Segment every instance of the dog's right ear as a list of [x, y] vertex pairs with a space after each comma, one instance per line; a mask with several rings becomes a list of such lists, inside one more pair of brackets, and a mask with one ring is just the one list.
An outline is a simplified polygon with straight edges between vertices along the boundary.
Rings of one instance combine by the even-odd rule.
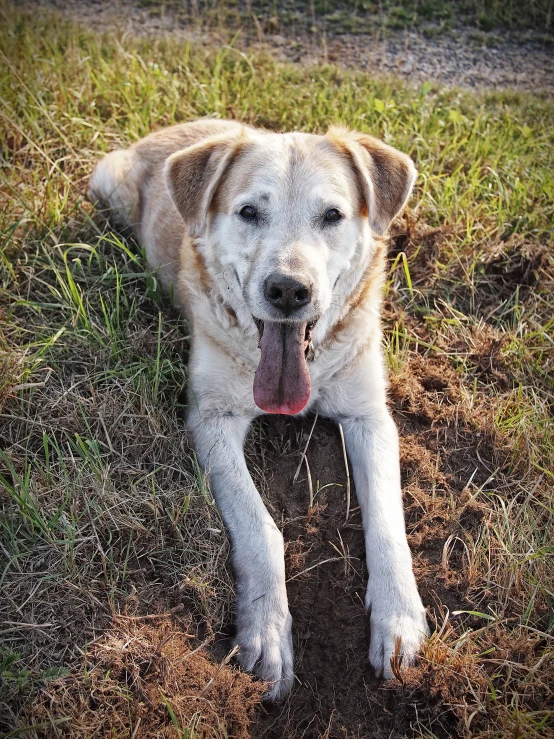
[[188, 231], [193, 236], [200, 235], [205, 226], [210, 206], [225, 175], [245, 143], [245, 136], [224, 134], [210, 137], [173, 154], [167, 159], [164, 170], [166, 181], [172, 198], [184, 221]]

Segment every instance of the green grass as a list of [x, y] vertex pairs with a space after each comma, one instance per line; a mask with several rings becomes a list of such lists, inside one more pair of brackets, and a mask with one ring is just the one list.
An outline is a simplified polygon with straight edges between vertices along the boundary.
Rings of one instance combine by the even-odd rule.
[[[551, 0], [544, 0], [537, 2], [530, 0], [518, 3], [511, 0], [460, 0], [455, 1], [443, 0], [411, 0], [391, 1], [379, 3], [368, 0], [356, 0], [348, 4], [348, 11], [367, 23], [377, 16], [385, 28], [394, 29], [410, 27], [432, 23], [448, 28], [460, 23], [465, 23], [489, 31], [495, 28], [534, 28], [541, 31], [551, 30], [553, 8]], [[314, 3], [315, 8], [330, 25], [333, 20], [333, 15], [344, 13], [345, 4], [335, 0], [320, 0]], [[352, 27], [356, 28], [357, 17]]]
[[[484, 512], [483, 524], [464, 540], [475, 610], [487, 614], [475, 636], [468, 631], [476, 616], [461, 615], [433, 646], [436, 663], [464, 655], [468, 675], [488, 675], [485, 689], [477, 679], [474, 695], [482, 736], [553, 736], [548, 708], [553, 675], [551, 645], [554, 616], [552, 529], [554, 358], [554, 218], [554, 103], [546, 97], [511, 93], [474, 95], [425, 83], [415, 90], [398, 81], [327, 67], [312, 69], [280, 65], [267, 56], [247, 56], [229, 47], [207, 50], [168, 39], [142, 40], [99, 35], [68, 25], [55, 15], [23, 13], [3, 10], [0, 65], [2, 206], [0, 218], [0, 564], [3, 693], [0, 699], [0, 727], [7, 731], [25, 724], [26, 706], [50, 674], [76, 664], [98, 625], [121, 609], [166, 608], [184, 599], [187, 609], [219, 628], [230, 608], [232, 594], [221, 522], [183, 434], [188, 327], [162, 294], [136, 245], [107, 228], [84, 200], [87, 179], [101, 153], [136, 140], [154, 128], [203, 116], [230, 117], [276, 130], [324, 131], [333, 122], [371, 132], [414, 157], [421, 175], [406, 218], [396, 226], [387, 289], [386, 351], [394, 376], [406, 371], [416, 357], [442, 359], [464, 387], [459, 412], [492, 440], [499, 463], [488, 483], [467, 487]], [[483, 657], [493, 645], [507, 644], [503, 659]], [[524, 4], [525, 14], [545, 15], [546, 4]], [[530, 634], [526, 648], [509, 652], [509, 643]], [[452, 520], [461, 517], [466, 503], [452, 501]], [[496, 13], [515, 12], [510, 4], [495, 4]]]

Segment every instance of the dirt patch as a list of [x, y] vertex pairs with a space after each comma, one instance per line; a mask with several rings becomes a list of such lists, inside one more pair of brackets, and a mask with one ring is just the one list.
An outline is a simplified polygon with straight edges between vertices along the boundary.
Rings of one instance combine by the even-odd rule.
[[[268, 505], [285, 535], [289, 602], [293, 619], [297, 679], [290, 697], [283, 705], [262, 709], [252, 730], [254, 737], [304, 739], [412, 736], [418, 724], [439, 737], [457, 736], [461, 713], [451, 706], [464, 703], [464, 682], [453, 683], [449, 672], [441, 667], [446, 647], [440, 642], [431, 642], [420, 666], [407, 672], [404, 683], [376, 681], [368, 662], [369, 620], [363, 606], [367, 575], [360, 511], [355, 507], [346, 523], [346, 475], [340, 438], [333, 424], [319, 418], [307, 452], [314, 498], [310, 508], [308, 480], [304, 466], [296, 484], [292, 483], [298, 462], [312, 423], [275, 418], [262, 424], [262, 433], [273, 440], [273, 446], [263, 440], [250, 449], [254, 459], [264, 458]], [[425, 360], [414, 354], [402, 373], [392, 380], [391, 397], [395, 418], [401, 432], [401, 459], [407, 523], [417, 579], [432, 625], [440, 624], [446, 611], [470, 609], [472, 577], [463, 561], [463, 548], [452, 544], [453, 538], [478, 529], [483, 520], [479, 507], [471, 502], [466, 487], [478, 454], [484, 461], [473, 477], [486, 480], [491, 451], [484, 438], [475, 437], [476, 429], [465, 420], [460, 408], [461, 392], [457, 376], [446, 360]]]
[[444, 84], [473, 89], [510, 89], [543, 91], [551, 95], [554, 91], [554, 62], [551, 51], [535, 43], [519, 44], [504, 38], [493, 49], [472, 38], [471, 29], [459, 28], [455, 35], [436, 38], [426, 38], [421, 32], [404, 30], [380, 39], [363, 36], [344, 34], [328, 40], [323, 46], [307, 40], [292, 54], [279, 37], [280, 45], [286, 49], [280, 53], [284, 59], [307, 63], [329, 62], [343, 66], [380, 74], [393, 74], [417, 84], [430, 80]]
[[189, 620], [177, 619], [168, 616], [152, 617], [118, 616], [107, 631], [88, 646], [84, 664], [68, 676], [49, 683], [31, 709], [30, 722], [45, 723], [45, 728], [36, 730], [36, 737], [51, 737], [53, 732], [52, 722], [59, 722], [64, 737], [90, 737], [131, 736], [135, 739], [167, 738], [188, 736], [188, 728], [197, 739], [225, 737], [244, 739], [249, 737], [248, 729], [254, 706], [259, 702], [264, 686], [228, 664], [228, 659], [219, 664], [210, 659], [204, 648], [192, 648]]

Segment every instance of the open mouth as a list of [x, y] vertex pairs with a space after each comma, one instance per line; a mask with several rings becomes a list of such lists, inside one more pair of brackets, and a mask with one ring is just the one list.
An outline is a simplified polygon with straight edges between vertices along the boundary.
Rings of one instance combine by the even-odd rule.
[[313, 329], [317, 321], [294, 323], [264, 321], [254, 318], [258, 331], [261, 356], [254, 380], [254, 399], [257, 406], [268, 413], [291, 414], [299, 413], [308, 403], [311, 390], [310, 376], [307, 364], [312, 348], [311, 338]]
[[[305, 331], [304, 335], [305, 351], [306, 358], [310, 360], [310, 355], [313, 350], [312, 339], [312, 333], [318, 319], [305, 323]], [[258, 330], [259, 341], [258, 342], [258, 346], [260, 346], [264, 330], [264, 321], [252, 316], [255, 324]]]

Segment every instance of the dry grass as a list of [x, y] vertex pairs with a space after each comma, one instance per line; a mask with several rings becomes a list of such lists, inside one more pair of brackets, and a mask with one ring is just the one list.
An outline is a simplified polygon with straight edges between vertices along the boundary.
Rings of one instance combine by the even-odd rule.
[[84, 661], [84, 673], [80, 671], [52, 681], [33, 705], [30, 714], [31, 723], [40, 727], [28, 734], [35, 737], [131, 737], [140, 739], [196, 737], [200, 739], [216, 739], [229, 736], [245, 739], [249, 736], [248, 728], [254, 708], [260, 701], [265, 686], [261, 683], [255, 683], [246, 675], [228, 666], [228, 660], [223, 660], [219, 666], [207, 657], [205, 650], [191, 647], [187, 630], [191, 619], [180, 624], [165, 616], [152, 619], [121, 615], [116, 617], [108, 630], [88, 645]]
[[[203, 50], [164, 39], [152, 41], [99, 36], [64, 24], [59, 17], [4, 10], [1, 59], [2, 177], [0, 229], [0, 539], [0, 676], [0, 731], [25, 736], [28, 722], [54, 722], [39, 734], [89, 736], [98, 722], [116, 720], [108, 705], [132, 706], [99, 736], [125, 731], [153, 700], [151, 736], [176, 729], [169, 709], [153, 688], [161, 680], [183, 736], [246, 732], [246, 720], [221, 711], [222, 699], [191, 715], [173, 684], [179, 659], [228, 620], [232, 598], [226, 539], [220, 518], [183, 432], [188, 328], [162, 295], [136, 244], [112, 232], [82, 199], [86, 181], [99, 153], [145, 135], [151, 128], [203, 115], [230, 116], [276, 129], [322, 130], [333, 121], [370, 130], [415, 156], [422, 176], [410, 211], [393, 236], [386, 308], [386, 348], [392, 377], [391, 402], [402, 433], [402, 456], [408, 527], [421, 581], [431, 573], [446, 593], [462, 594], [471, 607], [453, 614], [443, 602], [428, 603], [437, 626], [420, 668], [407, 675], [401, 701], [430, 707], [429, 716], [453, 715], [458, 737], [552, 737], [553, 520], [554, 260], [552, 205], [554, 198], [554, 104], [545, 98], [503, 94], [474, 97], [424, 84], [419, 90], [326, 66], [317, 72], [276, 64], [268, 57], [245, 58], [229, 49]], [[301, 454], [305, 442], [268, 439], [260, 437], [248, 452], [258, 478], [263, 481], [263, 448]], [[229, 689], [243, 691], [245, 708], [255, 702], [258, 689], [225, 668]], [[188, 620], [132, 621], [120, 616], [166, 613], [183, 603]], [[445, 736], [439, 719], [412, 721], [410, 736]], [[300, 543], [290, 546], [291, 575], [312, 567]], [[203, 661], [197, 686], [201, 692], [218, 664]], [[99, 707], [84, 725], [92, 684]], [[307, 522], [305, 540], [319, 525], [318, 514]], [[314, 477], [315, 508], [323, 500]], [[129, 638], [128, 653], [113, 649]]]

